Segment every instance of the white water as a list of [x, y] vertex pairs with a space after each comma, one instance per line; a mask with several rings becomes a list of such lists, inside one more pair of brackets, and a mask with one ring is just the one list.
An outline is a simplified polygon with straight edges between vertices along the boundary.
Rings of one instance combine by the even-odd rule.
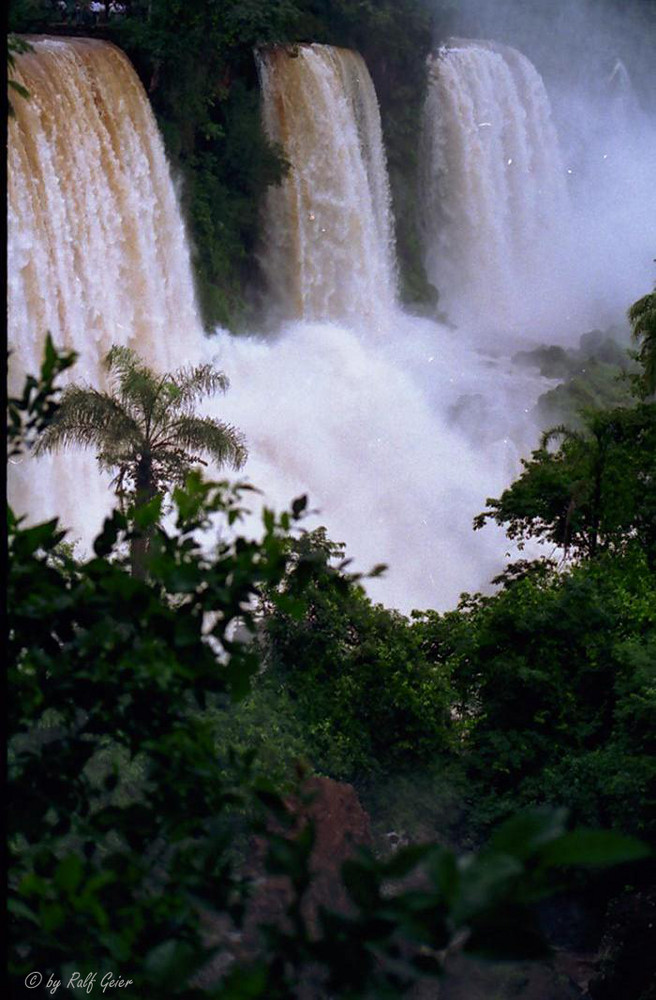
[[200, 329], [185, 235], [163, 148], [146, 95], [125, 54], [108, 43], [85, 39], [67, 40], [45, 39], [34, 42], [35, 52], [20, 57], [16, 77], [30, 92], [30, 100], [15, 99], [16, 120], [11, 120], [8, 163], [9, 331], [20, 338], [20, 363], [33, 369], [39, 364], [44, 330], [50, 330], [55, 342], [81, 352], [81, 367], [94, 375], [109, 343], [146, 344], [150, 362], [159, 366], [169, 365], [192, 345]]
[[656, 117], [642, 108], [632, 86], [628, 69], [616, 59], [610, 66], [610, 71], [595, 82], [595, 93], [567, 95], [556, 93], [555, 100], [562, 123], [561, 132], [569, 175], [574, 226], [576, 231], [576, 257], [562, 287], [561, 301], [583, 290], [594, 311], [591, 325], [601, 326], [616, 322], [630, 304], [654, 286], [656, 248]]
[[[91, 39], [32, 39], [34, 50], [17, 60], [16, 78], [30, 93], [29, 101], [14, 96], [15, 119], [9, 121], [8, 172], [8, 336], [11, 349], [10, 389], [19, 389], [25, 372], [38, 372], [46, 330], [57, 346], [75, 349], [80, 354], [72, 378], [102, 385], [101, 360], [113, 343], [133, 346], [156, 368], [175, 366], [196, 351], [203, 333], [196, 307], [186, 238], [162, 143], [147, 97], [126, 55], [112, 45]], [[107, 477], [99, 478], [93, 456], [69, 456], [12, 467], [9, 493], [17, 508], [28, 508], [35, 517], [57, 514], [87, 539], [108, 506]]]
[[424, 115], [421, 166], [424, 205], [424, 236], [428, 277], [440, 291], [442, 304], [453, 320], [488, 330], [538, 328], [553, 316], [553, 299], [559, 295], [568, 261], [570, 205], [566, 185], [566, 175], [545, 87], [533, 65], [517, 50], [489, 42], [454, 39], [429, 61], [429, 83]]
[[283, 318], [340, 320], [386, 331], [394, 301], [394, 276], [390, 198], [377, 102], [370, 76], [359, 53], [315, 44], [296, 47], [292, 56], [283, 49], [274, 49], [259, 56], [258, 63], [263, 99], [263, 118], [268, 137], [282, 146], [291, 169], [281, 185], [270, 189], [266, 200], [264, 245], [262, 259], [273, 303]]
[[[80, 349], [82, 360], [73, 377], [101, 383], [100, 359], [113, 342], [130, 343], [152, 366], [162, 369], [212, 356], [231, 378], [231, 391], [208, 407], [244, 430], [252, 453], [245, 472], [280, 507], [304, 491], [333, 539], [345, 542], [359, 569], [384, 561], [391, 565], [387, 577], [372, 584], [372, 595], [402, 608], [452, 605], [461, 590], [481, 587], [503, 561], [504, 541], [495, 530], [472, 534], [471, 519], [511, 479], [536, 432], [527, 414], [543, 385], [480, 348], [475, 337], [404, 315], [395, 304], [388, 190], [375, 94], [361, 58], [313, 45], [291, 57], [279, 52], [260, 63], [268, 128], [281, 138], [294, 169], [283, 187], [270, 195], [263, 256], [281, 315], [296, 317], [267, 338], [234, 338], [219, 330], [210, 341], [203, 336], [193, 300], [188, 251], [171, 180], [146, 98], [126, 58], [105, 43], [38, 41], [36, 54], [20, 58], [21, 78], [33, 95], [10, 128], [10, 331], [21, 368], [37, 369], [44, 327], [51, 328], [56, 342]], [[13, 469], [12, 498], [35, 518], [59, 513], [75, 534], [89, 540], [112, 501], [106, 483], [96, 474], [93, 459], [66, 455]]]
[[331, 539], [347, 542], [347, 552], [362, 570], [384, 560], [390, 567], [385, 577], [368, 585], [373, 597], [400, 608], [453, 606], [462, 590], [479, 588], [500, 569], [507, 544], [498, 530], [473, 534], [472, 517], [483, 508], [486, 496], [497, 495], [518, 471], [520, 453], [529, 449], [536, 431], [528, 413], [545, 384], [527, 375], [520, 377], [507, 360], [483, 357], [473, 344], [459, 342], [450, 332], [396, 311], [390, 318], [400, 340], [386, 346], [369, 341], [365, 330], [327, 323], [299, 323], [286, 327], [279, 341], [220, 337], [217, 356], [232, 380], [231, 390], [221, 404], [221, 413], [244, 430], [252, 452], [247, 468], [254, 482], [266, 485], [267, 495], [280, 504], [305, 491], [321, 514], [310, 523], [327, 525]]

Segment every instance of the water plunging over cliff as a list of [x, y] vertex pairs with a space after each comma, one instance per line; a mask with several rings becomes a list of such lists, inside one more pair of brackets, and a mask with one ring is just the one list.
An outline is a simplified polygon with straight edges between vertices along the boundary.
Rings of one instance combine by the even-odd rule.
[[264, 123], [269, 138], [280, 144], [291, 169], [281, 185], [270, 190], [266, 200], [265, 233], [262, 261], [274, 301], [285, 318], [316, 320], [344, 320], [384, 327], [394, 302], [394, 277], [390, 200], [377, 99], [366, 65], [358, 53], [317, 44], [263, 52], [258, 59], [262, 90]]
[[82, 355], [76, 371], [96, 379], [99, 361], [113, 343], [129, 343], [150, 363], [162, 366], [175, 361], [200, 331], [185, 235], [163, 147], [146, 94], [125, 54], [111, 44], [90, 39], [34, 39], [34, 51], [17, 59], [16, 79], [31, 93], [29, 99], [14, 98], [15, 118], [9, 122], [8, 179], [8, 291], [10, 343], [16, 347], [20, 369], [36, 371], [40, 363], [44, 334], [50, 330], [56, 345], [75, 348]]
[[[526, 414], [539, 386], [518, 386], [517, 374], [503, 358], [481, 357], [477, 342], [432, 323], [403, 315], [396, 305], [388, 188], [376, 101], [363, 61], [355, 54], [320, 46], [302, 46], [295, 55], [277, 49], [259, 59], [268, 129], [280, 139], [293, 166], [285, 183], [269, 195], [264, 257], [281, 316], [293, 317], [274, 338], [232, 337], [223, 330], [205, 339], [195, 308], [187, 242], [162, 147], [145, 94], [125, 56], [108, 44], [83, 40], [41, 40], [18, 63], [18, 77], [31, 93], [30, 101], [15, 100], [17, 119], [10, 126], [10, 336], [18, 369], [37, 371], [45, 332], [81, 353], [71, 377], [102, 385], [100, 360], [112, 343], [131, 344], [152, 367], [162, 369], [213, 357], [231, 379], [231, 390], [207, 409], [243, 429], [251, 452], [246, 472], [277, 507], [306, 491], [332, 538], [345, 541], [360, 569], [386, 560], [390, 574], [371, 585], [375, 597], [402, 608], [450, 605], [462, 589], [478, 586], [498, 569], [496, 538], [471, 534], [471, 520], [485, 499], [508, 483], [531, 429]], [[99, 477], [94, 456], [67, 453], [12, 468], [12, 501], [37, 519], [57, 515], [88, 543], [113, 500], [107, 478]]]
[[512, 48], [488, 42], [453, 40], [430, 60], [421, 159], [427, 272], [442, 296], [442, 303], [456, 321], [471, 321], [489, 328], [520, 325], [528, 319], [534, 324], [557, 290], [562, 252], [567, 241], [568, 199], [563, 166], [548, 97], [540, 76], [527, 58]]
[[[8, 170], [8, 330], [11, 349], [10, 384], [13, 390], [21, 385], [24, 372], [38, 372], [47, 330], [58, 347], [73, 348], [81, 355], [72, 376], [99, 386], [104, 378], [100, 362], [113, 343], [132, 345], [149, 364], [162, 369], [185, 360], [201, 336], [185, 233], [163, 147], [146, 94], [126, 55], [109, 43], [87, 39], [31, 38], [33, 50], [17, 59], [15, 78], [29, 91], [29, 99], [14, 98], [15, 117], [9, 121]], [[84, 493], [89, 515], [107, 508], [112, 496], [96, 471], [95, 458], [89, 453], [26, 463], [11, 470], [10, 495], [19, 510], [28, 507], [37, 517], [56, 510], [67, 524], [81, 525], [80, 490]]]

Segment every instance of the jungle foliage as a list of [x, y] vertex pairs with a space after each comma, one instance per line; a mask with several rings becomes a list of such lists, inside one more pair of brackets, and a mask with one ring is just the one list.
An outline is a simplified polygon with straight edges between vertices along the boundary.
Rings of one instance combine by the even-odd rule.
[[[629, 549], [639, 548], [652, 572], [656, 566], [656, 407], [640, 402], [633, 407], [593, 411], [584, 416], [584, 432], [573, 431], [562, 424], [543, 435], [541, 447], [523, 462], [524, 472], [498, 499], [488, 499], [488, 510], [477, 517], [473, 525], [479, 529], [490, 518], [505, 526], [508, 536], [521, 542], [533, 539], [561, 548], [567, 554], [591, 558], [604, 553], [620, 554]], [[550, 444], [560, 442], [559, 448], [550, 451]]]
[[638, 390], [643, 398], [652, 397], [656, 394], [656, 290], [636, 301], [630, 308], [628, 314], [632, 329], [633, 336], [639, 346], [637, 357], [642, 366], [642, 373], [638, 382]]
[[620, 557], [600, 557], [562, 572], [543, 566], [509, 581], [497, 595], [465, 597], [457, 610], [442, 616], [429, 612], [422, 616], [426, 640], [436, 662], [449, 664], [459, 712], [465, 723], [464, 748], [468, 769], [480, 790], [479, 810], [498, 817], [521, 803], [558, 802], [569, 806], [578, 819], [656, 836], [656, 765], [654, 740], [656, 647], [656, 581], [639, 552]]
[[[411, 619], [373, 604], [360, 592], [341, 602], [323, 591], [320, 563], [308, 591], [311, 613], [297, 620], [276, 606], [266, 616], [269, 698], [278, 690], [301, 724], [294, 732], [320, 770], [367, 787], [378, 768], [383, 774], [428, 771], [437, 759], [464, 767], [474, 785], [470, 817], [483, 823], [523, 804], [566, 803], [580, 819], [656, 837], [656, 762], [652, 735], [656, 725], [656, 405], [644, 398], [639, 375], [629, 382], [638, 395], [624, 395], [624, 405], [583, 411], [578, 431], [562, 426], [549, 432], [516, 481], [475, 519], [476, 528], [493, 518], [519, 546], [544, 544], [546, 556], [512, 562], [495, 582], [501, 587], [494, 595], [464, 595], [458, 609], [448, 613], [414, 612]], [[320, 538], [325, 554], [342, 558], [341, 549]]]
[[545, 428], [564, 423], [573, 430], [583, 430], [585, 411], [633, 405], [635, 390], [634, 380], [640, 377], [626, 347], [625, 332], [616, 327], [607, 331], [593, 330], [581, 335], [578, 348], [568, 348], [552, 345], [519, 352], [512, 358], [515, 363], [537, 370], [543, 377], [554, 381], [554, 387], [541, 395], [536, 405], [535, 414], [540, 425]]
[[304, 616], [285, 611], [285, 603], [296, 600], [297, 573], [285, 577], [274, 594], [266, 595], [263, 610], [267, 674], [293, 702], [297, 714], [303, 721], [314, 765], [332, 776], [351, 780], [372, 773], [384, 773], [429, 760], [438, 752], [447, 752], [453, 739], [449, 716], [451, 693], [447, 674], [425, 656], [420, 632], [403, 614], [371, 603], [361, 586], [339, 591], [331, 583], [335, 571], [330, 560], [343, 560], [344, 548], [328, 541], [322, 528], [291, 543], [290, 562], [292, 569], [311, 552], [311, 561], [303, 584]]
[[[477, 663], [454, 640], [470, 612], [461, 613], [459, 625], [442, 618], [413, 629], [398, 617], [369, 606], [358, 579], [330, 561], [339, 551], [322, 536], [295, 532], [307, 504], [301, 497], [280, 517], [265, 509], [261, 541], [249, 541], [238, 531], [245, 488], [206, 482], [194, 472], [174, 493], [175, 533], [156, 527], [150, 550], [148, 580], [135, 579], [127, 571], [126, 544], [139, 524], [139, 508], [111, 514], [95, 542], [93, 555], [79, 562], [60, 549], [64, 534], [56, 520], [30, 528], [9, 513], [9, 732], [11, 973], [15, 996], [33, 969], [52, 970], [57, 978], [129, 967], [136, 994], [156, 998], [201, 996], [192, 977], [210, 956], [202, 935], [201, 912], [221, 915], [240, 927], [250, 879], [233, 863], [234, 816], [265, 838], [267, 871], [289, 878], [293, 891], [284, 922], [268, 928], [257, 960], [232, 964], [220, 982], [201, 995], [222, 998], [292, 998], [313, 979], [319, 989], [354, 998], [400, 996], [419, 979], [440, 974], [445, 949], [456, 939], [468, 951], [501, 957], [541, 955], [545, 947], [535, 920], [535, 904], [555, 889], [568, 867], [638, 862], [648, 851], [643, 843], [619, 833], [568, 829], [565, 809], [532, 809], [506, 821], [479, 853], [461, 857], [435, 843], [401, 849], [385, 862], [365, 850], [346, 864], [341, 875], [353, 908], [349, 916], [320, 910], [319, 933], [309, 925], [301, 903], [311, 881], [312, 824], [296, 828], [278, 788], [252, 772], [252, 751], [231, 754], [216, 723], [221, 698], [236, 702], [247, 697], [251, 680], [264, 668], [288, 685], [313, 738], [310, 685], [326, 711], [346, 712], [338, 684], [346, 677], [352, 716], [370, 732], [366, 754], [384, 754], [384, 765], [445, 745], [448, 693], [443, 665], [432, 671], [431, 663], [460, 656], [453, 679], [471, 713], [485, 696], [500, 732], [507, 723], [502, 687], [484, 688], [485, 621], [472, 630]], [[635, 640], [615, 680], [617, 736], [635, 756], [648, 750], [647, 697], [634, 680], [649, 664]], [[9, 445], [13, 455], [25, 447], [24, 429], [37, 431], [57, 415], [52, 381], [71, 359], [59, 358], [49, 342], [42, 380], [32, 378], [23, 395], [10, 401]], [[600, 687], [581, 678], [581, 702], [591, 700], [578, 743], [594, 752], [612, 724], [598, 704], [608, 697], [613, 664], [597, 663], [598, 652], [590, 666]], [[612, 625], [628, 639], [647, 627], [652, 606], [636, 581], [629, 608], [611, 588]], [[543, 691], [562, 684], [556, 680], [535, 684], [548, 730], [561, 740], [559, 708]], [[217, 516], [237, 531], [220, 533], [213, 549], [200, 543]], [[518, 629], [493, 629], [491, 647], [515, 639]], [[426, 887], [419, 893], [404, 882], [421, 865]], [[502, 594], [496, 605], [511, 619], [514, 603]], [[535, 726], [535, 702], [529, 699], [523, 719]], [[278, 818], [273, 830], [261, 814], [265, 806]], [[358, 768], [363, 748], [346, 746]], [[260, 639], [237, 639], [235, 626]], [[218, 767], [222, 755], [231, 764], [227, 775]], [[529, 654], [539, 639], [530, 627]], [[413, 678], [411, 656], [421, 665]]]

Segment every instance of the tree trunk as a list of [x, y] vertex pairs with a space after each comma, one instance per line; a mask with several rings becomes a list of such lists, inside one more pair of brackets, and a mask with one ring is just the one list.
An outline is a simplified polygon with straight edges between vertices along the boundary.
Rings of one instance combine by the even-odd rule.
[[132, 536], [130, 543], [130, 564], [131, 574], [134, 579], [145, 580], [147, 575], [146, 569], [148, 553], [148, 539], [145, 534], [141, 534]]
[[[135, 524], [133, 529], [134, 533], [130, 543], [130, 560], [131, 574], [135, 579], [146, 580], [148, 559], [153, 532], [152, 525], [140, 530]], [[152, 500], [157, 494], [152, 478], [152, 458], [147, 454], [140, 457], [137, 468], [135, 509], [138, 509]]]

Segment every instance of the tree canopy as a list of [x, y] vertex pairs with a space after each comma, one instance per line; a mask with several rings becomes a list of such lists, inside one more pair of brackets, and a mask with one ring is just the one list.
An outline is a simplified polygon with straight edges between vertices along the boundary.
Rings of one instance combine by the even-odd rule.
[[[382, 676], [389, 669], [384, 650], [399, 620], [367, 615], [357, 580], [326, 568], [333, 545], [309, 533], [296, 545], [292, 531], [306, 505], [302, 498], [280, 516], [265, 510], [260, 542], [238, 536], [209, 552], [198, 534], [212, 530], [212, 515], [239, 522], [242, 490], [206, 482], [194, 471], [174, 494], [176, 530], [155, 535], [151, 579], [135, 580], [125, 570], [118, 546], [132, 531], [131, 519], [118, 510], [106, 520], [89, 559], [54, 558], [63, 535], [56, 521], [29, 527], [9, 515], [10, 690], [8, 780], [11, 805], [9, 815], [11, 974], [20, 996], [27, 978], [41, 967], [61, 978], [127, 969], [137, 994], [154, 998], [212, 996], [219, 1000], [282, 1000], [301, 995], [310, 975], [332, 994], [362, 998], [405, 995], [417, 981], [441, 974], [444, 950], [454, 946], [498, 957], [542, 955], [546, 950], [534, 918], [536, 901], [549, 894], [563, 867], [637, 862], [649, 853], [645, 845], [619, 833], [568, 829], [565, 809], [535, 808], [506, 821], [479, 853], [461, 856], [438, 843], [411, 845], [385, 861], [364, 850], [343, 866], [341, 876], [351, 907], [348, 915], [320, 907], [317, 926], [311, 926], [302, 903], [312, 879], [313, 824], [297, 825], [283, 795], [269, 782], [250, 783], [250, 754], [234, 762], [232, 784], [217, 774], [217, 736], [209, 712], [224, 691], [232, 701], [247, 695], [251, 677], [263, 668], [261, 645], [236, 641], [233, 630], [240, 621], [254, 634], [256, 599], [263, 592], [279, 609], [307, 618], [306, 642], [317, 622], [316, 650], [327, 631], [329, 643], [317, 664], [322, 672], [337, 650], [333, 610], [346, 611], [350, 594], [356, 606], [348, 624]], [[235, 860], [235, 813], [248, 835], [257, 831], [266, 849], [266, 872], [289, 879], [290, 901], [281, 921], [266, 928], [254, 960], [223, 953], [223, 977], [204, 993], [194, 978], [210, 957], [200, 913], [216, 917], [239, 936], [250, 879]], [[48, 380], [13, 401], [10, 441], [18, 449], [22, 430], [53, 418], [52, 376], [65, 365], [52, 358], [43, 367]], [[430, 678], [402, 693], [411, 671], [404, 654], [417, 646], [414, 639], [394, 650], [392, 676], [400, 678], [389, 699], [380, 691], [375, 726], [387, 732], [389, 709], [400, 691], [399, 720], [409, 703], [416, 714]], [[253, 817], [253, 802], [267, 806], [277, 818], [275, 829]], [[422, 891], [406, 883], [422, 867]], [[369, 693], [354, 693], [363, 708]]]
[[638, 357], [643, 367], [643, 373], [640, 383], [643, 392], [645, 396], [656, 394], [656, 290], [637, 300], [629, 309], [628, 315], [632, 328], [633, 335], [640, 345]]
[[[113, 483], [119, 498], [140, 508], [157, 498], [162, 499], [174, 486], [183, 484], [189, 471], [208, 457], [219, 467], [229, 465], [236, 469], [243, 467], [247, 453], [242, 435], [232, 426], [214, 418], [194, 414], [195, 405], [204, 398], [227, 390], [229, 383], [227, 377], [208, 363], [159, 375], [147, 367], [130, 348], [114, 346], [106, 355], [105, 367], [109, 375], [110, 391], [104, 392], [92, 387], [72, 384], [64, 388], [58, 408], [37, 442], [36, 454], [74, 445], [95, 448], [101, 468], [116, 472]], [[147, 538], [133, 544], [133, 572], [142, 574]]]
[[[523, 473], [498, 499], [488, 498], [488, 510], [478, 515], [473, 523], [480, 529], [489, 518], [506, 527], [508, 537], [523, 543], [530, 539], [547, 542], [573, 556], [591, 558], [602, 552], [620, 552], [632, 545], [640, 545], [652, 569], [656, 566], [656, 406], [641, 402], [635, 406], [588, 413], [584, 418], [584, 431], [574, 432], [562, 426], [545, 433], [540, 448], [533, 452], [530, 460], [523, 460]], [[549, 450], [549, 444], [560, 441], [555, 451]]]

